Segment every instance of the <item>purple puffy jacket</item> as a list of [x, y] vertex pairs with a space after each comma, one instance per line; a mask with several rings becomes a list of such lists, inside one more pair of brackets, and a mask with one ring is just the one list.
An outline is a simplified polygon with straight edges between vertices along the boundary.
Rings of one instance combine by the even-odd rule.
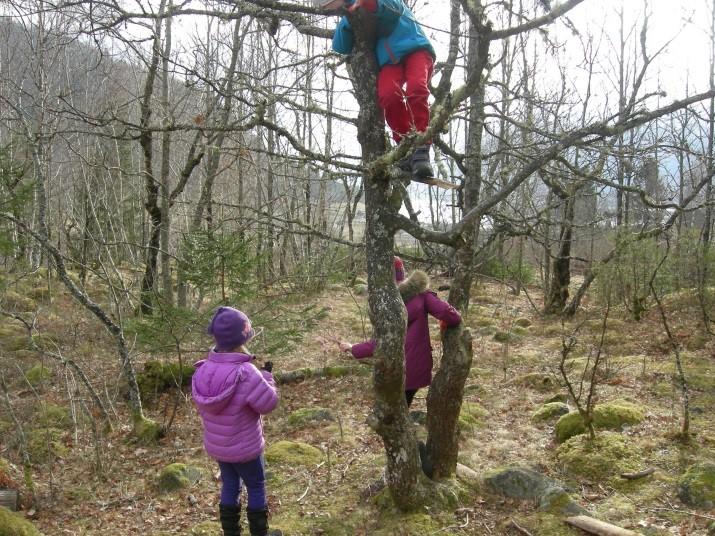
[[[461, 324], [461, 315], [453, 306], [437, 297], [435, 293], [429, 291], [429, 279], [426, 273], [419, 271], [414, 271], [412, 275], [398, 285], [401, 294], [407, 310], [407, 327], [405, 339], [405, 389], [409, 390], [422, 388], [430, 385], [433, 362], [432, 350], [429, 333], [428, 314], [446, 322], [447, 326], [452, 327]], [[351, 352], [354, 357], [359, 359], [372, 356], [376, 346], [376, 341], [370, 340], [352, 346]]]
[[218, 461], [229, 462], [246, 462], [257, 458], [263, 451], [265, 444], [262, 427], [261, 415], [269, 413], [276, 407], [279, 397], [272, 375], [268, 371], [258, 370], [251, 362], [253, 356], [241, 353], [218, 353], [210, 350], [208, 358], [195, 363], [197, 368], [192, 379], [192, 396], [202, 418], [204, 431], [204, 444], [208, 455]]

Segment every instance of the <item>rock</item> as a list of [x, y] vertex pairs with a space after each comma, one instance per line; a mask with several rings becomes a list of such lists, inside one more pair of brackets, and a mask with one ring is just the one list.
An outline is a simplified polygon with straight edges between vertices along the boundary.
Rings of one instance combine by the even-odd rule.
[[335, 421], [335, 418], [331, 412], [327, 409], [319, 407], [313, 407], [309, 408], [301, 408], [292, 412], [288, 418], [288, 424], [292, 426], [305, 426], [306, 424], [324, 421]]
[[689, 506], [710, 509], [715, 507], [715, 462], [707, 461], [692, 466], [682, 475], [678, 481], [678, 495], [681, 501]]
[[41, 533], [28, 521], [21, 515], [13, 512], [12, 512], [5, 507], [0, 507], [0, 536], [41, 536]]
[[540, 422], [549, 421], [555, 418], [569, 413], [569, 406], [562, 402], [551, 402], [544, 405], [535, 412], [531, 417], [531, 421], [536, 423]]
[[604, 431], [598, 433], [592, 442], [586, 435], [580, 435], [573, 437], [561, 445], [556, 452], [557, 458], [567, 473], [588, 478], [593, 481], [602, 481], [611, 477], [630, 472], [636, 472], [643, 469], [642, 454], [638, 446], [627, 438], [616, 432]]
[[514, 321], [515, 325], [523, 328], [527, 328], [531, 326], [533, 324], [532, 323], [529, 319], [525, 318], [519, 318]]
[[531, 469], [517, 466], [509, 466], [488, 472], [484, 477], [484, 482], [496, 493], [512, 498], [538, 502], [539, 510], [562, 514], [576, 514], [585, 513], [585, 510], [576, 503], [565, 490], [563, 484]]
[[[638, 405], [625, 401], [615, 401], [595, 406], [593, 414], [593, 424], [596, 429], [620, 431], [624, 425], [633, 425], [644, 421], [644, 409]], [[585, 433], [587, 431], [581, 416], [576, 410], [561, 417], [555, 425], [555, 431], [558, 442], [562, 442], [576, 435]]]
[[201, 477], [201, 471], [199, 468], [181, 463], [172, 463], [161, 470], [157, 480], [157, 488], [162, 493], [170, 492], [186, 488], [198, 482]]
[[282, 440], [269, 446], [265, 451], [266, 460], [270, 463], [285, 464], [293, 466], [298, 465], [315, 465], [321, 462], [323, 458], [322, 452], [317, 448], [305, 443]]
[[353, 288], [353, 291], [356, 295], [363, 296], [368, 294], [368, 288], [366, 284], [355, 284]]
[[223, 532], [220, 523], [215, 521], [205, 521], [198, 524], [191, 528], [189, 532], [190, 536], [222, 536]]
[[556, 379], [552, 374], [535, 372], [523, 375], [514, 380], [516, 384], [521, 386], [531, 388], [540, 391], [548, 391], [558, 387], [558, 383]]

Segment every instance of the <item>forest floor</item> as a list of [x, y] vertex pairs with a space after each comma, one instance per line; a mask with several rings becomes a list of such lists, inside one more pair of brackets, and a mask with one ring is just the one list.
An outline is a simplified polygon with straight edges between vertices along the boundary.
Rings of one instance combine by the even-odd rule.
[[[611, 308], [602, 348], [604, 361], [599, 374], [598, 403], [623, 400], [642, 406], [645, 419], [620, 431], [637, 454], [635, 468], [656, 468], [654, 475], [628, 482], [606, 470], [601, 475], [569, 470], [554, 435], [554, 420], [534, 424], [532, 416], [553, 394], [565, 394], [559, 371], [563, 336], [575, 332], [577, 343], [567, 361], [573, 378], [577, 378], [600, 346], [603, 308], [587, 301], [573, 322], [542, 317], [529, 302], [542, 303], [537, 287], [514, 297], [504, 285], [477, 284], [465, 322], [474, 332], [474, 360], [464, 399], [460, 462], [480, 473], [511, 464], [528, 466], [565, 483], [575, 500], [597, 518], [646, 534], [706, 535], [715, 518], [715, 510], [684, 505], [678, 498], [678, 479], [695, 461], [715, 461], [715, 361], [713, 341], [698, 326], [698, 308], [687, 292], [667, 297], [664, 303], [674, 335], [682, 347], [683, 364], [691, 387], [691, 441], [682, 443], [677, 436], [682, 414], [673, 356], [657, 310], [652, 308], [639, 323], [628, 319], [626, 311]], [[38, 339], [77, 362], [103, 396], [113, 400], [117, 426], [107, 433], [94, 429], [76, 406], [92, 402], [78, 399], [78, 379], [56, 361], [44, 358], [50, 376], [31, 388], [18, 372], [39, 363], [38, 355], [22, 345], [22, 325], [8, 318], [0, 330], [0, 355], [9, 392], [8, 400], [28, 439], [49, 447], [32, 466], [36, 503], [26, 515], [45, 535], [167, 535], [218, 536], [217, 508], [219, 484], [214, 463], [203, 452], [200, 420], [185, 389], [168, 432], [156, 446], [135, 444], [124, 404], [115, 391], [119, 376], [115, 346], [94, 320], [57, 289], [51, 299], [42, 293], [34, 298], [43, 304], [37, 319]], [[290, 535], [521, 534], [507, 525], [512, 520], [535, 535], [582, 534], [533, 504], [499, 496], [480, 485], [459, 492], [451, 508], [408, 514], [397, 513], [383, 493], [375, 493], [372, 485], [382, 477], [384, 457], [380, 439], [365, 423], [372, 406], [371, 377], [368, 373], [328, 378], [317, 377], [282, 385], [280, 406], [264, 420], [268, 448], [284, 440], [308, 444], [320, 450], [319, 458], [297, 457], [267, 463], [271, 524]], [[353, 363], [337, 350], [336, 340], [358, 341], [370, 332], [365, 300], [346, 287], [335, 287], [309, 299], [327, 308], [327, 314], [289, 355], [273, 359], [278, 372]], [[159, 472], [171, 462], [200, 467], [202, 475], [186, 489], [160, 494], [155, 486]], [[0, 456], [19, 466], [17, 431], [5, 404], [0, 415]], [[177, 396], [169, 392], [146, 404], [147, 415], [166, 424]], [[295, 412], [303, 408], [326, 408], [326, 420], [301, 421]], [[208, 337], [197, 335], [191, 345], [197, 360], [209, 345]], [[420, 390], [411, 409], [426, 410], [426, 390]], [[441, 353], [436, 321], [431, 322], [435, 358]], [[55, 407], [76, 409], [78, 425], [73, 424]], [[140, 356], [137, 368], [148, 358], [175, 359], [171, 351], [164, 355]], [[495, 341], [495, 333], [510, 332], [507, 342]], [[536, 372], [548, 380], [528, 383]], [[425, 436], [424, 426], [415, 424], [418, 437]]]

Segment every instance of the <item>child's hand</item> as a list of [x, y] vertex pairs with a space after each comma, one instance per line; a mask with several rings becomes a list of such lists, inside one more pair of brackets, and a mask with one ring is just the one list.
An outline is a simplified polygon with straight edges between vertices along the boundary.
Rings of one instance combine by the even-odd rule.
[[352, 347], [352, 344], [343, 341], [338, 344], [339, 348], [341, 352], [350, 352]]
[[439, 320], [439, 327], [441, 332], [445, 332], [449, 327], [449, 326], [445, 320]]

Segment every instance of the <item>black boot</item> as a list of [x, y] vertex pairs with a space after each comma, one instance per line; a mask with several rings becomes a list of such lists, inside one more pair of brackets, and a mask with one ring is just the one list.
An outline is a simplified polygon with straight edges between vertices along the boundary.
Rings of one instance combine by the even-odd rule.
[[282, 531], [275, 529], [269, 531], [268, 522], [268, 510], [265, 508], [258, 510], [253, 510], [247, 509], [247, 515], [251, 536], [282, 536]]
[[219, 507], [220, 522], [222, 527], [224, 536], [240, 536], [241, 531], [240, 526], [240, 504], [235, 506], [220, 504]]
[[433, 171], [430, 162], [430, 157], [429, 153], [430, 149], [430, 145], [424, 145], [416, 148], [411, 157], [411, 167], [412, 175], [415, 180], [422, 180], [434, 178]]

